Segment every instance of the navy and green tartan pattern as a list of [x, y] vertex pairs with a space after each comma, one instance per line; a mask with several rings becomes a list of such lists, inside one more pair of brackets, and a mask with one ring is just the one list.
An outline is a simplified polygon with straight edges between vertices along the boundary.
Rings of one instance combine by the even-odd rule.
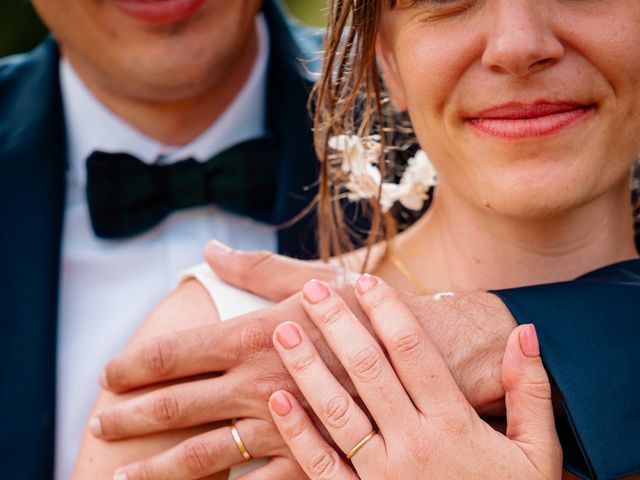
[[277, 174], [277, 155], [275, 143], [271, 138], [261, 138], [236, 145], [205, 162], [188, 159], [168, 165], [146, 164], [130, 154], [94, 152], [87, 161], [87, 197], [93, 230], [98, 237], [112, 239], [131, 237], [147, 231], [158, 224], [172, 212], [203, 205], [214, 204], [228, 211], [265, 222], [270, 222], [275, 198]]

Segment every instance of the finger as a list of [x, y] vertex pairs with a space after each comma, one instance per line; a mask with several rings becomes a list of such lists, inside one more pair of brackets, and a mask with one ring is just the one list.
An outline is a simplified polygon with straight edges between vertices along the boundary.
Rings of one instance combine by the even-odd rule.
[[236, 478], [235, 480], [263, 480], [267, 479], [272, 480], [300, 480], [308, 478], [298, 463], [295, 461], [286, 457], [275, 457], [269, 461], [266, 465], [251, 471]]
[[502, 366], [502, 379], [506, 394], [505, 398], [507, 413], [507, 436], [519, 444], [534, 464], [540, 466], [549, 465], [549, 458], [555, 459], [555, 467], [560, 468], [562, 455], [556, 431], [551, 395], [551, 386], [540, 356], [539, 346], [535, 327], [530, 324], [517, 327], [509, 336]]
[[[358, 442], [373, 430], [370, 420], [345, 389], [336, 379], [323, 362], [313, 344], [303, 330], [295, 323], [287, 322], [279, 325], [274, 334], [274, 344], [282, 360], [309, 404], [319, 419], [326, 428], [338, 447], [345, 453], [350, 452]], [[370, 449], [358, 456], [360, 462], [375, 462], [375, 457], [385, 450], [382, 444], [379, 450]], [[281, 401], [286, 402], [286, 395]], [[367, 454], [374, 457], [366, 458]]]
[[[223, 427], [187, 439], [169, 450], [143, 461], [119, 469], [113, 478], [131, 480], [171, 480], [179, 478], [185, 480], [201, 478], [230, 468], [246, 461], [242, 454], [231, 433], [231, 427]], [[258, 458], [283, 454], [286, 450], [274, 425], [267, 421], [250, 419], [238, 420], [235, 425], [244, 445], [253, 458]]]
[[135, 397], [106, 408], [94, 416], [89, 423], [91, 432], [97, 437], [109, 440], [116, 440], [210, 423], [216, 421], [255, 415], [249, 405], [242, 402], [231, 401], [228, 394], [230, 390], [236, 392], [242, 390], [241, 380], [229, 372], [223, 377], [192, 381], [162, 388]]
[[[317, 479], [356, 480], [356, 476], [339, 455], [324, 439], [315, 427], [304, 410], [291, 394], [281, 391], [273, 394], [269, 402], [275, 424], [297, 461], [308, 476], [313, 480]], [[367, 448], [366, 444], [363, 451]]]
[[[416, 410], [380, 346], [347, 306], [343, 299], [324, 283], [314, 280], [304, 285], [302, 297], [302, 302], [308, 314], [319, 329], [333, 352], [342, 364], [352, 380], [362, 400], [378, 425], [383, 435], [387, 432], [397, 432], [399, 425], [405, 425], [416, 418]], [[390, 410], [389, 405], [395, 406]]]
[[243, 323], [237, 328], [237, 323], [218, 323], [172, 333], [156, 337], [136, 346], [129, 348], [109, 362], [101, 374], [100, 382], [103, 388], [119, 393], [133, 389], [179, 378], [225, 370], [233, 366], [247, 354], [247, 349], [257, 350], [271, 348], [271, 331], [267, 323], [260, 320], [260, 311], [240, 317]]
[[356, 296], [363, 310], [369, 319], [378, 338], [384, 346], [397, 374], [416, 407], [424, 414], [433, 414], [435, 408], [441, 407], [451, 413], [454, 407], [468, 404], [464, 398], [440, 353], [410, 310], [399, 298], [395, 290], [377, 277], [365, 274], [359, 277], [356, 282]]
[[233, 250], [217, 241], [211, 241], [205, 248], [205, 258], [213, 271], [226, 282], [237, 287], [254, 293], [262, 297], [276, 301], [282, 301], [300, 290], [305, 282], [313, 278], [317, 278], [330, 281], [338, 276], [335, 268], [320, 262], [298, 260], [265, 251], [247, 251]]

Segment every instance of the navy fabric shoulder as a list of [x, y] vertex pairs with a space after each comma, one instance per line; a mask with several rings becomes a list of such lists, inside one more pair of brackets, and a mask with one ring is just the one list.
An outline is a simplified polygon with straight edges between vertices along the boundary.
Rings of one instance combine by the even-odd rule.
[[50, 478], [53, 467], [54, 416], [55, 408], [55, 349], [60, 243], [63, 204], [65, 136], [58, 80], [58, 54], [54, 41], [49, 39], [31, 53], [0, 61], [0, 204], [0, 265], [0, 307], [3, 313], [0, 317], [0, 347], [2, 354], [0, 365], [0, 463], [5, 478], [37, 479]]
[[[317, 192], [319, 165], [314, 151], [311, 118], [307, 108], [308, 97], [313, 85], [314, 77], [309, 66], [316, 52], [313, 31], [303, 28], [285, 16], [276, 0], [266, 0], [263, 5], [263, 10], [269, 30], [271, 42], [268, 79], [267, 126], [279, 145], [280, 164], [278, 174], [278, 192], [272, 223], [278, 225], [285, 225], [295, 218], [311, 204]], [[317, 258], [316, 235], [316, 220], [313, 214], [278, 231], [279, 253], [300, 258]]]
[[[563, 397], [567, 417], [558, 421], [565, 456], [565, 467], [584, 478], [615, 479], [640, 473], [640, 355], [638, 351], [640, 341], [640, 260], [630, 260], [602, 268], [568, 282], [498, 291], [493, 292], [501, 298], [520, 324], [534, 323], [538, 334], [544, 363]], [[568, 423], [568, 428], [562, 429], [563, 422]]]

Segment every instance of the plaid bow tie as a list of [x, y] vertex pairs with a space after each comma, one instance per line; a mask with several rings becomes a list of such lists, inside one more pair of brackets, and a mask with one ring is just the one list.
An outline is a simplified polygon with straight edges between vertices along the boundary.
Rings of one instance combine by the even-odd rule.
[[147, 164], [128, 154], [95, 152], [87, 159], [87, 197], [93, 230], [98, 237], [113, 239], [130, 237], [145, 232], [158, 224], [173, 211], [214, 203], [224, 209], [234, 213], [245, 215], [260, 221], [269, 222], [274, 204], [277, 169], [277, 157], [274, 142], [270, 139], [256, 139], [234, 146], [204, 163], [189, 159], [165, 166]]

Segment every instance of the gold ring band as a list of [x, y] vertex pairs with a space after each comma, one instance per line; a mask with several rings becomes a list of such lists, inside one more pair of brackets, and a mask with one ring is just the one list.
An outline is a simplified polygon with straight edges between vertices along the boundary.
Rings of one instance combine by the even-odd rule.
[[368, 441], [376, 435], [376, 431], [372, 431], [367, 435], [355, 445], [347, 455], [347, 459], [351, 459]]
[[251, 455], [249, 453], [246, 448], [246, 447], [241, 439], [239, 434], [235, 425], [231, 425], [231, 434], [242, 455], [244, 459], [248, 461], [252, 459]]

